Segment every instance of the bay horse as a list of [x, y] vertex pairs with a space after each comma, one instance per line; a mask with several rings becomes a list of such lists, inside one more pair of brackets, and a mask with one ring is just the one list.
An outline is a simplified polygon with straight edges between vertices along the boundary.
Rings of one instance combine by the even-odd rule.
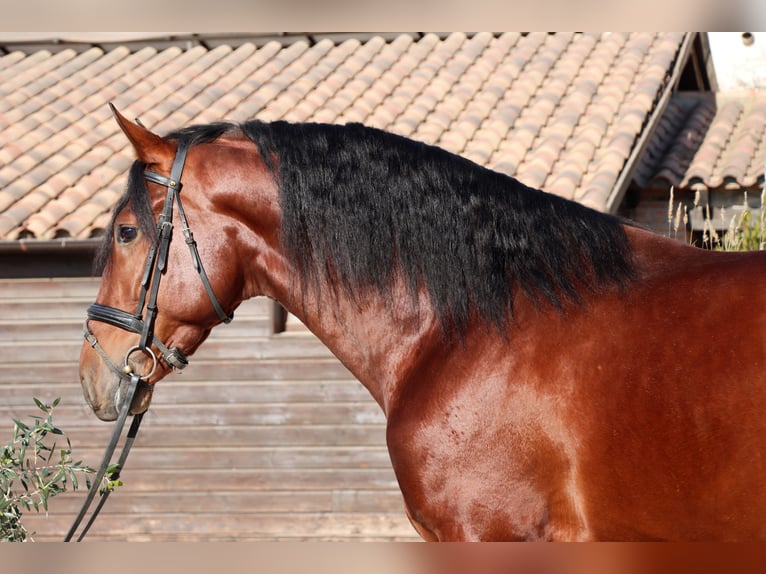
[[[714, 253], [653, 234], [618, 218], [544, 192], [436, 147], [358, 124], [338, 125], [249, 122], [186, 127], [162, 137], [112, 110], [137, 157], [99, 254], [103, 281], [88, 318], [79, 374], [87, 401], [101, 420], [116, 418], [128, 372], [144, 373], [130, 410], [139, 414], [149, 407], [153, 385], [184, 364], [217, 324], [227, 320], [242, 301], [255, 295], [272, 297], [307, 325], [369, 391], [385, 413], [387, 445], [409, 519], [425, 540], [757, 540], [766, 536], [766, 252]], [[190, 250], [164, 232], [171, 225], [182, 226]]]

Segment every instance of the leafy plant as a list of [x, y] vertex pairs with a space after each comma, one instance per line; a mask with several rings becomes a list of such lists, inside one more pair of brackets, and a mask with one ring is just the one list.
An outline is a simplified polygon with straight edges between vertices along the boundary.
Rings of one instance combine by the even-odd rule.
[[766, 249], [766, 225], [764, 225], [764, 210], [762, 208], [760, 217], [754, 217], [752, 212], [748, 207], [737, 217], [733, 217], [730, 221], [728, 229], [725, 231], [723, 239], [719, 243], [714, 245], [715, 250], [730, 251], [742, 251]]
[[[21, 520], [23, 511], [48, 511], [48, 500], [66, 491], [68, 487], [75, 491], [79, 485], [78, 475], [84, 476], [88, 488], [91, 484], [88, 475], [95, 471], [81, 462], [73, 460], [71, 443], [62, 430], [53, 424], [53, 411], [60, 401], [57, 397], [49, 406], [36, 398], [34, 402], [43, 415], [31, 415], [32, 422], [28, 424], [14, 418], [13, 439], [0, 450], [0, 490], [2, 494], [0, 501], [0, 541], [25, 541], [32, 536], [23, 525]], [[66, 441], [66, 447], [59, 448], [55, 436]], [[113, 484], [108, 479], [105, 487], [110, 489], [119, 484]]]

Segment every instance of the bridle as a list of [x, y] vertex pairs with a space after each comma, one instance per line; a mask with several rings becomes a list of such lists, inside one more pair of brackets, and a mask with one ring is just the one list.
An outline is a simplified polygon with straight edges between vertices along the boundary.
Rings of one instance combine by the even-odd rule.
[[[135, 314], [99, 303], [92, 303], [87, 310], [88, 320], [100, 321], [140, 335], [139, 343], [127, 351], [123, 368], [117, 367], [108, 357], [89, 328], [87, 319], [84, 328], [84, 336], [109, 367], [120, 376], [130, 375], [133, 371], [128, 362], [132, 354], [139, 351], [149, 356], [152, 361], [152, 370], [141, 378], [145, 380], [151, 376], [157, 365], [157, 358], [151, 348], [152, 344], [158, 349], [163, 360], [171, 367], [182, 371], [188, 364], [188, 358], [180, 349], [168, 347], [154, 335], [154, 326], [157, 314], [157, 299], [161, 278], [166, 269], [173, 227], [173, 206], [177, 204], [185, 240], [190, 249], [194, 266], [200, 277], [218, 317], [226, 324], [232, 320], [232, 314], [226, 314], [215, 295], [204, 268], [181, 202], [181, 177], [190, 143], [188, 139], [181, 139], [168, 177], [149, 171], [143, 172], [146, 180], [165, 186], [167, 190], [164, 206], [158, 220], [156, 238], [148, 253], [144, 272], [141, 279], [141, 287]], [[142, 317], [146, 305], [146, 319]]]
[[[157, 223], [156, 237], [148, 253], [144, 271], [141, 279], [137, 310], [133, 313], [95, 302], [88, 307], [83, 336], [111, 370], [127, 383], [127, 390], [113, 434], [98, 471], [81, 510], [65, 538], [69, 542], [88, 510], [97, 490], [101, 490], [101, 500], [77, 540], [82, 540], [103, 506], [111, 491], [101, 489], [101, 484], [106, 473], [129, 412], [136, 389], [139, 383], [148, 381], [157, 368], [158, 359], [151, 345], [158, 349], [161, 358], [172, 368], [182, 370], [188, 365], [188, 358], [179, 348], [170, 348], [154, 335], [154, 327], [157, 315], [157, 300], [161, 277], [166, 271], [173, 226], [173, 206], [177, 204], [185, 241], [189, 247], [194, 267], [199, 275], [215, 311], [222, 322], [229, 323], [233, 318], [233, 314], [227, 314], [216, 297], [204, 268], [181, 202], [181, 178], [188, 150], [191, 146], [190, 140], [182, 138], [179, 142], [169, 177], [150, 171], [144, 171], [144, 178], [167, 188], [165, 202]], [[97, 338], [89, 329], [88, 320], [99, 321], [140, 335], [139, 343], [128, 350], [121, 366], [116, 365], [99, 344]], [[116, 468], [109, 473], [112, 480], [117, 479], [140, 426], [142, 414], [134, 416]], [[147, 373], [141, 375], [134, 373], [129, 361], [131, 356], [139, 351], [151, 358], [151, 367]], [[147, 316], [142, 315], [145, 307]]]

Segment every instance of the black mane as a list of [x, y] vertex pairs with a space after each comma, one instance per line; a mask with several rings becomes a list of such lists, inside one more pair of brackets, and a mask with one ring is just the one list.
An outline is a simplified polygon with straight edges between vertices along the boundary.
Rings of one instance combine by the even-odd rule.
[[628, 241], [620, 220], [568, 200], [527, 187], [511, 177], [494, 172], [441, 149], [358, 124], [345, 125], [266, 123], [254, 121], [240, 126], [272, 168], [271, 156], [278, 158], [277, 178], [281, 194], [283, 246], [297, 265], [304, 283], [328, 276], [353, 295], [371, 287], [386, 295], [397, 271], [405, 278], [413, 294], [420, 285], [425, 287], [445, 329], [461, 331], [467, 326], [471, 313], [476, 312], [501, 327], [511, 319], [514, 294], [518, 287], [537, 302], [543, 298], [562, 308], [564, 301], [581, 301], [580, 290], [597, 291], [608, 285], [623, 285], [632, 274]]
[[[580, 302], [582, 291], [597, 292], [611, 285], [623, 286], [633, 275], [628, 241], [620, 219], [526, 186], [513, 178], [482, 167], [442, 149], [358, 124], [340, 125], [248, 122], [240, 125], [221, 123], [187, 128], [168, 134], [169, 139], [188, 138], [195, 144], [213, 140], [229, 132], [240, 131], [253, 141], [280, 186], [283, 248], [296, 266], [304, 285], [317, 284], [323, 277], [355, 297], [371, 288], [388, 295], [396, 273], [405, 278], [412, 294], [423, 285], [445, 330], [462, 332], [474, 312], [502, 328], [512, 317], [514, 294], [520, 289], [537, 302], [548, 300], [560, 308], [567, 302]], [[131, 170], [127, 191], [115, 213], [130, 201], [145, 232], [154, 232], [141, 165], [138, 161]], [[111, 233], [107, 233], [101, 257], [102, 265], [111, 250]]]

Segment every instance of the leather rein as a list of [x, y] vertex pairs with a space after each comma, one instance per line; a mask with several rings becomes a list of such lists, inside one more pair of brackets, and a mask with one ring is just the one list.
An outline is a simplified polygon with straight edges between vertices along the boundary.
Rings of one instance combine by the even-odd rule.
[[[85, 501], [80, 511], [64, 540], [70, 542], [87, 512], [98, 490], [101, 498], [77, 540], [81, 541], [92, 525], [112, 490], [101, 487], [104, 477], [111, 465], [110, 479], [117, 480], [124, 465], [141, 423], [143, 412], [134, 416], [117, 463], [113, 467], [110, 463], [125, 424], [136, 389], [141, 382], [146, 383], [156, 370], [158, 358], [152, 348], [152, 344], [157, 349], [162, 360], [174, 369], [183, 370], [188, 364], [188, 358], [180, 349], [168, 347], [153, 334], [157, 313], [157, 300], [161, 277], [166, 271], [173, 226], [173, 207], [177, 204], [184, 237], [191, 253], [194, 266], [200, 277], [214, 309], [222, 322], [229, 323], [234, 316], [225, 312], [216, 297], [204, 268], [181, 202], [181, 178], [186, 158], [191, 142], [187, 139], [180, 139], [169, 177], [149, 171], [144, 172], [144, 179], [166, 187], [167, 191], [163, 209], [158, 219], [156, 237], [148, 253], [144, 272], [141, 278], [139, 299], [135, 314], [95, 302], [87, 308], [87, 318], [84, 325], [84, 337], [105, 363], [128, 386], [112, 437], [105, 451], [102, 462], [92, 483]], [[114, 364], [87, 325], [90, 320], [99, 321], [140, 335], [139, 343], [128, 350], [121, 366]], [[151, 367], [147, 373], [138, 375], [128, 361], [136, 351], [147, 355], [151, 361]]]

